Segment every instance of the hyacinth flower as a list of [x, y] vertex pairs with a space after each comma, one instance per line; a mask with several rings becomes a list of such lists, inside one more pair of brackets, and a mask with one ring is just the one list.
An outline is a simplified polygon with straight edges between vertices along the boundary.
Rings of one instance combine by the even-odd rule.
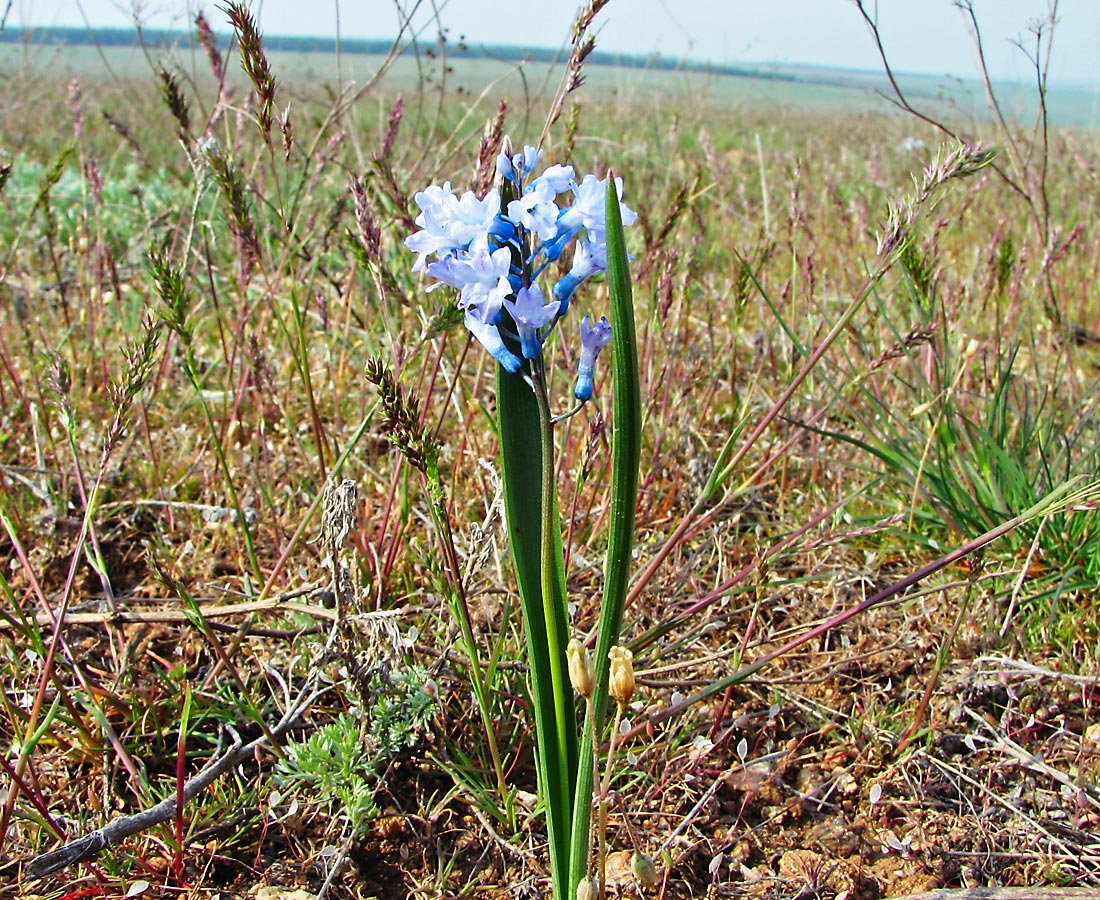
[[406, 239], [406, 246], [420, 255], [412, 271], [419, 271], [424, 265], [428, 254], [435, 253], [443, 254], [460, 251], [468, 252], [487, 248], [487, 237], [499, 212], [499, 199], [495, 189], [479, 201], [471, 190], [466, 192], [460, 198], [455, 196], [448, 181], [441, 186], [433, 185], [415, 195], [414, 200], [422, 211], [415, 221], [423, 229]]
[[[498, 186], [479, 198], [471, 192], [456, 195], [448, 181], [416, 193], [418, 231], [406, 238], [406, 246], [418, 255], [413, 268], [432, 282], [428, 289], [452, 288], [467, 330], [497, 362], [497, 408], [506, 517], [530, 663], [531, 696], [538, 750], [538, 779], [545, 807], [554, 898], [571, 898], [588, 873], [594, 775], [599, 745], [592, 737], [603, 728], [608, 706], [609, 649], [617, 644], [629, 577], [640, 453], [640, 398], [632, 303], [624, 230], [637, 216], [622, 200], [623, 179], [586, 174], [578, 181], [573, 166], [554, 163], [538, 172], [542, 152], [529, 145], [516, 154], [507, 149], [497, 157]], [[556, 497], [553, 427], [562, 418], [575, 413], [594, 396], [597, 358], [608, 344], [612, 346], [612, 490], [604, 596], [592, 662], [594, 687], [586, 702], [586, 726], [578, 731], [567, 653], [570, 638], [561, 525]], [[556, 328], [585, 283], [600, 273], [607, 273], [611, 316], [582, 317], [576, 381], [567, 413], [552, 416], [546, 345], [552, 336], [570, 331]]]
[[516, 326], [521, 345], [522, 354], [525, 359], [536, 359], [541, 353], [542, 345], [539, 331], [552, 323], [557, 318], [560, 305], [556, 300], [544, 304], [542, 292], [536, 282], [527, 287], [522, 287], [516, 292], [515, 300], [506, 299], [502, 302]]
[[497, 156], [497, 171], [500, 176], [522, 187], [522, 180], [533, 171], [541, 156], [541, 151], [527, 144], [522, 152], [509, 157], [505, 151]]
[[[444, 284], [459, 290], [458, 304], [468, 330], [510, 374], [518, 374], [517, 354], [508, 348], [508, 339], [519, 342], [522, 359], [539, 360], [542, 342], [553, 332], [556, 321], [566, 314], [575, 291], [590, 277], [607, 270], [605, 197], [609, 181], [588, 173], [577, 183], [573, 166], [555, 164], [531, 178], [542, 152], [529, 145], [520, 153], [498, 155], [497, 170], [505, 189], [494, 188], [480, 199], [470, 191], [457, 196], [449, 182], [431, 186], [413, 196], [420, 212], [415, 221], [421, 229], [406, 239], [406, 247], [418, 254], [413, 271], [425, 271], [436, 283], [429, 290]], [[548, 265], [557, 261], [572, 242], [575, 246], [571, 268], [550, 289], [551, 302], [543, 302], [543, 292], [537, 281]], [[623, 183], [620, 177], [614, 181], [622, 224], [633, 224], [637, 214], [622, 202]]]
[[581, 352], [578, 368], [578, 375], [574, 393], [575, 397], [582, 402], [589, 400], [593, 392], [593, 376], [596, 359], [603, 348], [612, 340], [612, 330], [606, 316], [593, 325], [589, 325], [589, 318], [586, 314], [580, 325]]
[[[560, 212], [556, 220], [557, 232], [541, 249], [547, 260], [557, 260], [569, 242], [574, 239], [582, 228], [587, 232], [589, 239], [601, 243], [606, 221], [606, 211], [604, 199], [607, 189], [607, 182], [591, 174], [585, 176], [579, 185], [573, 180], [569, 186], [574, 195], [574, 202]], [[615, 180], [616, 193], [620, 202], [620, 212], [624, 226], [633, 224], [637, 215], [621, 202], [623, 187], [622, 179]]]
[[499, 306], [471, 306], [466, 309], [464, 324], [471, 333], [497, 360], [510, 374], [518, 374], [522, 365], [521, 361], [506, 345], [495, 323], [499, 315]]
[[594, 240], [586, 240], [575, 245], [571, 270], [556, 283], [553, 289], [554, 297], [560, 302], [563, 314], [567, 310], [571, 297], [578, 287], [594, 274], [605, 272], [607, 268], [606, 242]]

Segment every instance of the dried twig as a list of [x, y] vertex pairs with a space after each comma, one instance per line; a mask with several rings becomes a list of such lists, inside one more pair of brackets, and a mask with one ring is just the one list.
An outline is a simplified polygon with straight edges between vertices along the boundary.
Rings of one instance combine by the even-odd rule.
[[580, 9], [573, 25], [570, 53], [562, 80], [548, 112], [538, 146], [544, 146], [549, 137], [550, 131], [563, 112], [566, 97], [582, 85], [584, 64], [595, 48], [596, 44], [595, 37], [590, 30], [592, 24], [598, 14], [610, 0], [590, 0], [587, 4]]
[[[216, 619], [237, 615], [265, 611], [301, 613], [328, 620], [336, 620], [336, 610], [313, 604], [294, 602], [287, 596], [232, 604], [205, 604], [198, 607], [198, 611], [204, 619]], [[84, 612], [68, 613], [64, 619], [68, 625], [78, 624], [89, 625], [99, 624], [112, 625], [169, 623], [174, 624], [184, 623], [193, 620], [192, 612], [175, 609], [160, 609], [162, 610]], [[14, 629], [19, 623], [14, 619], [0, 616], [0, 631]], [[48, 612], [39, 614], [34, 618], [37, 624], [44, 627], [52, 624], [53, 616]], [[236, 632], [239, 627], [233, 626], [232, 630]]]
[[[30, 860], [23, 866], [23, 874], [32, 879], [41, 878], [65, 867], [95, 858], [100, 852], [128, 837], [171, 819], [177, 812], [177, 793], [173, 792], [172, 796], [139, 813], [117, 817], [102, 828], [81, 837], [68, 841], [64, 845]], [[268, 736], [264, 735], [246, 744], [237, 741], [224, 753], [184, 784], [181, 792], [184, 802], [190, 800], [220, 777], [247, 760], [270, 743]], [[294, 704], [270, 730], [271, 737], [279, 741], [297, 721], [301, 712], [309, 707], [321, 692], [318, 691]]]
[[974, 662], [975, 666], [990, 666], [993, 672], [999, 676], [1016, 674], [1021, 677], [1032, 678], [1047, 678], [1069, 684], [1092, 686], [1096, 685], [1096, 677], [1092, 675], [1076, 675], [1038, 666], [1027, 661], [996, 655], [978, 657]]

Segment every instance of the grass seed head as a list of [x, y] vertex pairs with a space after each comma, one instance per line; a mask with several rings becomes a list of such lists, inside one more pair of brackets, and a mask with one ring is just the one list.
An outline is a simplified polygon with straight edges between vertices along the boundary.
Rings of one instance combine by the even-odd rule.
[[220, 84], [223, 80], [225, 75], [222, 55], [217, 45], [216, 37], [204, 14], [200, 11], [195, 18], [195, 23], [198, 40], [206, 52], [215, 78]]
[[257, 122], [265, 141], [270, 145], [275, 103], [275, 89], [276, 81], [263, 48], [262, 35], [253, 16], [244, 3], [231, 3], [222, 8], [236, 32], [242, 67], [252, 83], [260, 104]]
[[289, 161], [294, 141], [294, 135], [293, 128], [290, 116], [290, 107], [288, 103], [283, 113], [277, 119], [280, 132], [282, 136], [282, 146], [285, 160]]
[[391, 107], [381, 147], [376, 157], [376, 161], [387, 160], [390, 156], [399, 131], [404, 112], [404, 102], [400, 93], [395, 99]]
[[190, 340], [190, 326], [188, 320], [192, 299], [191, 293], [187, 288], [183, 270], [172, 264], [169, 245], [166, 239], [164, 243], [152, 246], [147, 257], [154, 284], [154, 288], [162, 303], [161, 318], [169, 329], [181, 336], [187, 344]]
[[382, 258], [382, 250], [381, 229], [373, 211], [364, 180], [357, 175], [352, 182], [351, 191], [353, 195], [358, 242], [364, 251], [366, 260], [376, 265], [380, 265]]
[[410, 465], [426, 475], [435, 464], [438, 446], [421, 424], [420, 408], [415, 399], [407, 396], [396, 383], [384, 363], [375, 357], [367, 361], [366, 372], [367, 380], [376, 386], [379, 392], [382, 408], [386, 418], [384, 425], [389, 438]]
[[237, 243], [239, 255], [239, 266], [242, 282], [247, 283], [260, 257], [260, 247], [248, 199], [248, 191], [239, 168], [228, 154], [224, 152], [213, 142], [207, 142], [204, 149], [210, 172], [221, 193], [227, 209], [230, 230]]
[[177, 77], [166, 68], [162, 66], [159, 71], [159, 76], [161, 84], [161, 98], [178, 125], [180, 139], [187, 143], [191, 130], [190, 112], [188, 104]]

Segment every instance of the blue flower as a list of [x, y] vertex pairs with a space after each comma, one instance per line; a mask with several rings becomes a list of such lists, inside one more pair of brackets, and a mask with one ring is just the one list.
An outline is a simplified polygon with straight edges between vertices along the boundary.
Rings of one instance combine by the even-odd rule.
[[488, 249], [488, 236], [500, 212], [500, 195], [494, 188], [480, 201], [472, 191], [467, 191], [458, 199], [451, 189], [450, 182], [445, 182], [442, 186], [432, 185], [425, 190], [414, 195], [414, 200], [422, 211], [415, 221], [423, 229], [408, 237], [405, 242], [409, 248], [420, 255], [412, 270], [419, 271], [424, 267], [428, 254], [461, 250]]
[[549, 241], [557, 234], [558, 228], [556, 224], [560, 211], [556, 203], [556, 194], [550, 182], [535, 180], [528, 188], [521, 197], [508, 203], [508, 218], [528, 231], [537, 234], [542, 241]]
[[548, 185], [556, 195], [571, 189], [574, 184], [574, 167], [565, 165], [556, 164], [545, 170], [542, 174], [532, 181], [530, 187], [542, 184]]
[[500, 248], [494, 251], [480, 250], [473, 253], [455, 251], [428, 265], [427, 273], [437, 279], [438, 283], [430, 287], [429, 292], [444, 284], [460, 289], [459, 307], [464, 309], [473, 306], [494, 305], [498, 311], [504, 298], [512, 293], [513, 289], [510, 279], [511, 253], [508, 248]]
[[494, 251], [480, 250], [473, 253], [452, 252], [427, 266], [427, 273], [440, 283], [430, 287], [429, 292], [444, 284], [460, 289], [474, 283], [495, 285], [501, 277], [508, 278], [511, 262], [511, 252], [506, 248], [500, 248]]
[[[574, 194], [574, 203], [560, 212], [557, 220], [558, 234], [542, 249], [548, 261], [558, 259], [567, 244], [583, 227], [592, 240], [603, 240], [603, 235], [606, 230], [606, 211], [605, 198], [607, 186], [606, 179], [597, 179], [595, 175], [588, 174], [579, 185], [573, 182], [571, 186]], [[624, 226], [633, 224], [638, 214], [621, 202], [623, 182], [621, 177], [615, 180], [617, 194], [620, 199], [620, 212]]]
[[[415, 221], [420, 229], [405, 239], [406, 246], [418, 255], [412, 271], [425, 271], [435, 282], [428, 291], [445, 284], [458, 290], [458, 307], [463, 310], [466, 328], [509, 373], [520, 372], [524, 359], [537, 359], [557, 319], [566, 314], [576, 288], [594, 273], [606, 271], [606, 181], [589, 173], [578, 185], [573, 167], [555, 163], [537, 177], [527, 180], [540, 161], [541, 151], [528, 144], [521, 153], [497, 156], [497, 171], [516, 186], [518, 197], [502, 212], [500, 192], [494, 188], [480, 200], [471, 190], [456, 196], [449, 181], [426, 188], [413, 196], [420, 212]], [[606, 317], [593, 324], [587, 316], [581, 323], [581, 350], [575, 396], [584, 402], [592, 397], [595, 359], [612, 336]], [[556, 282], [548, 303], [536, 279], [577, 239], [570, 271]], [[514, 324], [522, 358], [507, 347], [500, 330], [503, 311], [509, 313], [508, 329]], [[622, 202], [623, 181], [617, 177], [615, 184], [624, 225], [633, 224], [637, 215]], [[572, 204], [560, 207], [559, 195], [572, 193]]]
[[537, 332], [556, 318], [559, 304], [556, 300], [545, 304], [541, 289], [534, 283], [528, 287], [522, 288], [517, 292], [515, 300], [505, 299], [502, 303], [516, 324], [524, 358], [531, 359], [538, 357], [541, 353], [542, 345]]
[[497, 158], [497, 171], [503, 177], [519, 185], [522, 181], [536, 166], [541, 155], [541, 150], [529, 145], [525, 145], [523, 152], [515, 154], [510, 158], [504, 153], [499, 154]]
[[580, 323], [581, 351], [578, 367], [578, 376], [573, 395], [582, 402], [590, 400], [593, 393], [594, 366], [599, 353], [612, 337], [612, 329], [606, 317], [601, 317], [601, 320], [593, 325], [589, 324], [590, 320], [587, 314]]
[[511, 352], [504, 343], [496, 323], [500, 310], [499, 306], [495, 309], [490, 305], [470, 307], [465, 312], [464, 325], [495, 359], [511, 374], [516, 374], [522, 366], [522, 361]]
[[589, 239], [576, 244], [571, 271], [561, 278], [553, 287], [553, 295], [560, 303], [558, 316], [564, 316], [567, 312], [570, 300], [577, 287], [593, 274], [605, 272], [607, 268], [607, 248], [604, 240], [594, 240], [590, 234]]

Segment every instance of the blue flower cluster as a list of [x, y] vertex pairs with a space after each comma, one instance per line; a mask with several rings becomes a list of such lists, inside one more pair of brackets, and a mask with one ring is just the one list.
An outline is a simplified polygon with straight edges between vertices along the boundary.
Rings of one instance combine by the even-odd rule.
[[[494, 187], [480, 201], [471, 190], [457, 197], [449, 182], [431, 186], [413, 197], [421, 211], [415, 222], [422, 229], [407, 238], [405, 244], [418, 255], [413, 271], [425, 270], [436, 281], [431, 290], [444, 284], [457, 289], [466, 327], [509, 373], [519, 373], [524, 361], [507, 346], [501, 328], [518, 342], [523, 359], [539, 359], [544, 341], [568, 310], [573, 293], [588, 277], [607, 269], [605, 206], [607, 182], [589, 173], [578, 184], [572, 166], [553, 165], [531, 179], [542, 152], [528, 145], [521, 154], [498, 156], [497, 172], [513, 186], [516, 197], [502, 211], [500, 191]], [[591, 398], [595, 358], [611, 338], [611, 327], [605, 316], [593, 324], [586, 315], [580, 324], [581, 350], [575, 396], [583, 402]], [[545, 297], [536, 279], [548, 265], [559, 260], [571, 242], [573, 246], [571, 269], [553, 285], [550, 298]], [[615, 181], [623, 224], [631, 225], [637, 214], [622, 203], [622, 178]], [[571, 195], [571, 203], [558, 205], [562, 195]]]

